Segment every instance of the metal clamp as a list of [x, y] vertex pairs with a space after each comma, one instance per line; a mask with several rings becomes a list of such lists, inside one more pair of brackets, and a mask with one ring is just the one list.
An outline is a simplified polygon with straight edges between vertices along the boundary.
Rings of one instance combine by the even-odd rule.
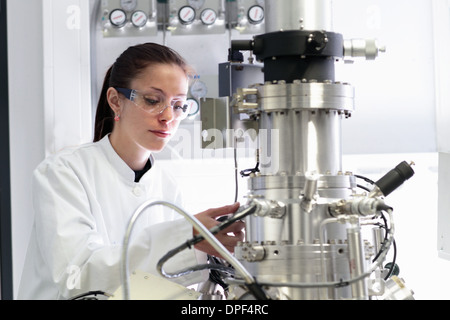
[[254, 102], [248, 102], [247, 100], [247, 96], [253, 95], [257, 95], [259, 91], [255, 88], [237, 88], [237, 92], [234, 94], [232, 104], [236, 113], [244, 113], [250, 110], [258, 109], [258, 103]]
[[252, 200], [258, 207], [257, 212], [256, 210], [255, 215], [262, 217], [267, 217], [279, 219], [283, 217], [285, 215], [286, 211], [286, 206], [283, 202], [274, 200], [270, 200], [254, 198]]

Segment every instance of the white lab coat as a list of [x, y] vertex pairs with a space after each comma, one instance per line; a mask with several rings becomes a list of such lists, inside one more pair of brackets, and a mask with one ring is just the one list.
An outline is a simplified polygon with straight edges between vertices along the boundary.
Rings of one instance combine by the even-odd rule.
[[[134, 173], [112, 148], [108, 135], [100, 141], [65, 150], [43, 161], [36, 169], [33, 176], [33, 185], [34, 223], [18, 295], [18, 299], [67, 299], [82, 293], [98, 290], [113, 293], [121, 286], [121, 263], [122, 245], [127, 225], [135, 210], [145, 201], [150, 199], [167, 201], [182, 206], [179, 190], [174, 180], [163, 171], [151, 157], [152, 167], [141, 179], [139, 183], [134, 183]], [[157, 205], [146, 209], [137, 220], [129, 247], [129, 261], [130, 271], [140, 270], [157, 275], [156, 264], [163, 255], [192, 237], [192, 226], [180, 214], [163, 206]], [[199, 263], [195, 251], [186, 249], [164, 264], [164, 269], [171, 272]], [[196, 272], [187, 277], [178, 278], [177, 282], [188, 285], [202, 281], [203, 274]]]

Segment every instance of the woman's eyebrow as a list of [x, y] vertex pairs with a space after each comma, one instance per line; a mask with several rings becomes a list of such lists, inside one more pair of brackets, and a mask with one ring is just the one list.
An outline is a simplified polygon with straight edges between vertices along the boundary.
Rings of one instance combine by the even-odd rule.
[[[165, 92], [161, 89], [156, 87], [150, 87], [150, 89], [157, 91], [163, 95], [165, 98], [166, 96]], [[174, 96], [178, 97], [187, 97], [187, 94], [185, 93], [181, 93]]]

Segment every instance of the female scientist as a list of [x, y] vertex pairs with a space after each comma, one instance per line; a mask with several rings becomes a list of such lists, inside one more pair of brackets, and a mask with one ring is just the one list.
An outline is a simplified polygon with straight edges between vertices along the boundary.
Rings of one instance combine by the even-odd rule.
[[[176, 131], [180, 122], [189, 112], [186, 102], [190, 72], [188, 65], [175, 51], [152, 42], [127, 48], [107, 72], [97, 108], [94, 142], [74, 148], [68, 148], [44, 160], [36, 169], [33, 176], [33, 201], [35, 213], [34, 223], [18, 295], [18, 299], [69, 299], [77, 295], [91, 291], [115, 292], [121, 284], [121, 257], [123, 240], [128, 222], [135, 210], [145, 201], [150, 199], [167, 201], [182, 207], [180, 190], [172, 179], [154, 161], [151, 153], [161, 151]], [[130, 270], [140, 270], [158, 275], [156, 265], [159, 259], [170, 250], [190, 239], [196, 234], [191, 224], [174, 211], [162, 206], [152, 206], [141, 215], [134, 229], [128, 252]], [[213, 255], [217, 254], [205, 240], [196, 245], [196, 250], [183, 250], [164, 265], [165, 271], [172, 272], [198, 264], [199, 250]], [[217, 224], [216, 218], [236, 211], [240, 207], [237, 203], [197, 214], [196, 218], [209, 229]], [[215, 236], [231, 251], [237, 242], [243, 239], [243, 223], [236, 223]], [[200, 272], [194, 272], [190, 276], [178, 278], [178, 282], [188, 285], [202, 281]]]

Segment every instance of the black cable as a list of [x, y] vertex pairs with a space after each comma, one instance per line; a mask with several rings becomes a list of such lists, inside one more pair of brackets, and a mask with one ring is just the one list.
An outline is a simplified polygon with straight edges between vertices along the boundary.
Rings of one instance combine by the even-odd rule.
[[[372, 185], [375, 185], [375, 182], [368, 178], [360, 175], [354, 175], [354, 177], [361, 179], [368, 183]], [[370, 192], [372, 191], [368, 188], [360, 184], [357, 184], [357, 188], [358, 187], [366, 191], [366, 192]]]
[[397, 252], [396, 243], [394, 239], [393, 242], [393, 257], [390, 268], [388, 273], [384, 279], [385, 281], [392, 276], [392, 274], [396, 265], [396, 260]]
[[[393, 257], [388, 273], [385, 277], [384, 279], [385, 281], [391, 277], [396, 265], [397, 249], [395, 239], [392, 239], [393, 251]], [[382, 214], [381, 216], [384, 221], [385, 227], [384, 225], [385, 231], [385, 238], [382, 244], [382, 247], [375, 257], [372, 261], [372, 262], [376, 261], [376, 260], [385, 248], [383, 248], [383, 247], [387, 240], [387, 236], [388, 230], [387, 221], [384, 215]], [[368, 183], [375, 185], [375, 182], [368, 178], [360, 175], [353, 175], [357, 178], [362, 179]], [[370, 192], [370, 190], [369, 189], [358, 184], [357, 185], [357, 186], [365, 190]], [[384, 228], [382, 227], [380, 226], [380, 228]]]
[[109, 297], [111, 297], [111, 295], [103, 291], [90, 291], [73, 297], [68, 300], [99, 300], [95, 298], [86, 299], [82, 299], [84, 298], [92, 295], [96, 297], [98, 295], [103, 295]]
[[256, 282], [256, 278], [254, 282], [250, 284], [246, 284], [246, 286], [254, 296], [257, 300], [270, 300], [270, 299], [262, 288], [262, 286], [258, 283]]
[[368, 183], [374, 185], [375, 185], [375, 182], [372, 180], [366, 177], [359, 175], [353, 175], [357, 178], [362, 179]]
[[381, 213], [381, 218], [382, 218], [384, 222], [384, 226], [380, 226], [380, 228], [384, 228], [385, 230], [385, 236], [383, 242], [381, 243], [381, 247], [379, 251], [376, 255], [372, 262], [375, 262], [381, 254], [385, 249], [384, 246], [388, 239], [388, 229], [387, 220], [385, 216]]
[[[221, 272], [213, 269], [214, 270], [210, 270], [210, 273], [209, 278], [212, 282], [221, 286], [225, 292], [227, 292], [229, 287], [229, 285], [223, 281], [223, 277]], [[223, 264], [218, 258], [214, 256], [208, 255], [208, 260], [212, 260], [214, 263], [215, 264]]]
[[260, 172], [259, 167], [259, 163], [258, 161], [255, 167], [256, 168], [250, 169], [245, 169], [241, 171], [240, 172], [241, 176], [243, 177], [247, 177], [251, 175], [253, 173]]
[[[177, 273], [169, 274], [165, 273], [163, 269], [163, 265], [171, 258], [180, 252], [188, 248], [192, 248], [196, 244], [201, 241], [205, 239], [200, 233], [184, 243], [166, 253], [157, 263], [157, 269], [162, 276], [169, 277], [178, 277], [186, 274], [192, 272], [205, 269], [215, 269], [227, 271], [232, 272], [222, 265], [217, 265], [207, 264], [199, 265], [195, 267], [182, 270]], [[209, 230], [213, 234], [215, 234], [222, 230], [226, 228], [230, 225], [250, 214], [254, 213], [257, 209], [257, 205], [252, 205], [250, 206], [243, 206], [238, 209], [233, 215], [223, 222]]]
[[[383, 242], [380, 244], [382, 245], [379, 251], [376, 255], [372, 261], [373, 262], [375, 262], [383, 251], [387, 249], [384, 246], [388, 239], [387, 238], [388, 230], [387, 221], [386, 217], [382, 214], [381, 213], [381, 218], [382, 218], [384, 222], [384, 226], [380, 225], [379, 226], [380, 228], [384, 228], [385, 230], [385, 236]], [[384, 279], [385, 281], [389, 278], [390, 278], [393, 272], [396, 265], [397, 249], [395, 239], [392, 239], [393, 251], [393, 256], [392, 261], [387, 274]]]
[[368, 192], [372, 191], [370, 189], [359, 184], [357, 184], [357, 188], [358, 187]]

